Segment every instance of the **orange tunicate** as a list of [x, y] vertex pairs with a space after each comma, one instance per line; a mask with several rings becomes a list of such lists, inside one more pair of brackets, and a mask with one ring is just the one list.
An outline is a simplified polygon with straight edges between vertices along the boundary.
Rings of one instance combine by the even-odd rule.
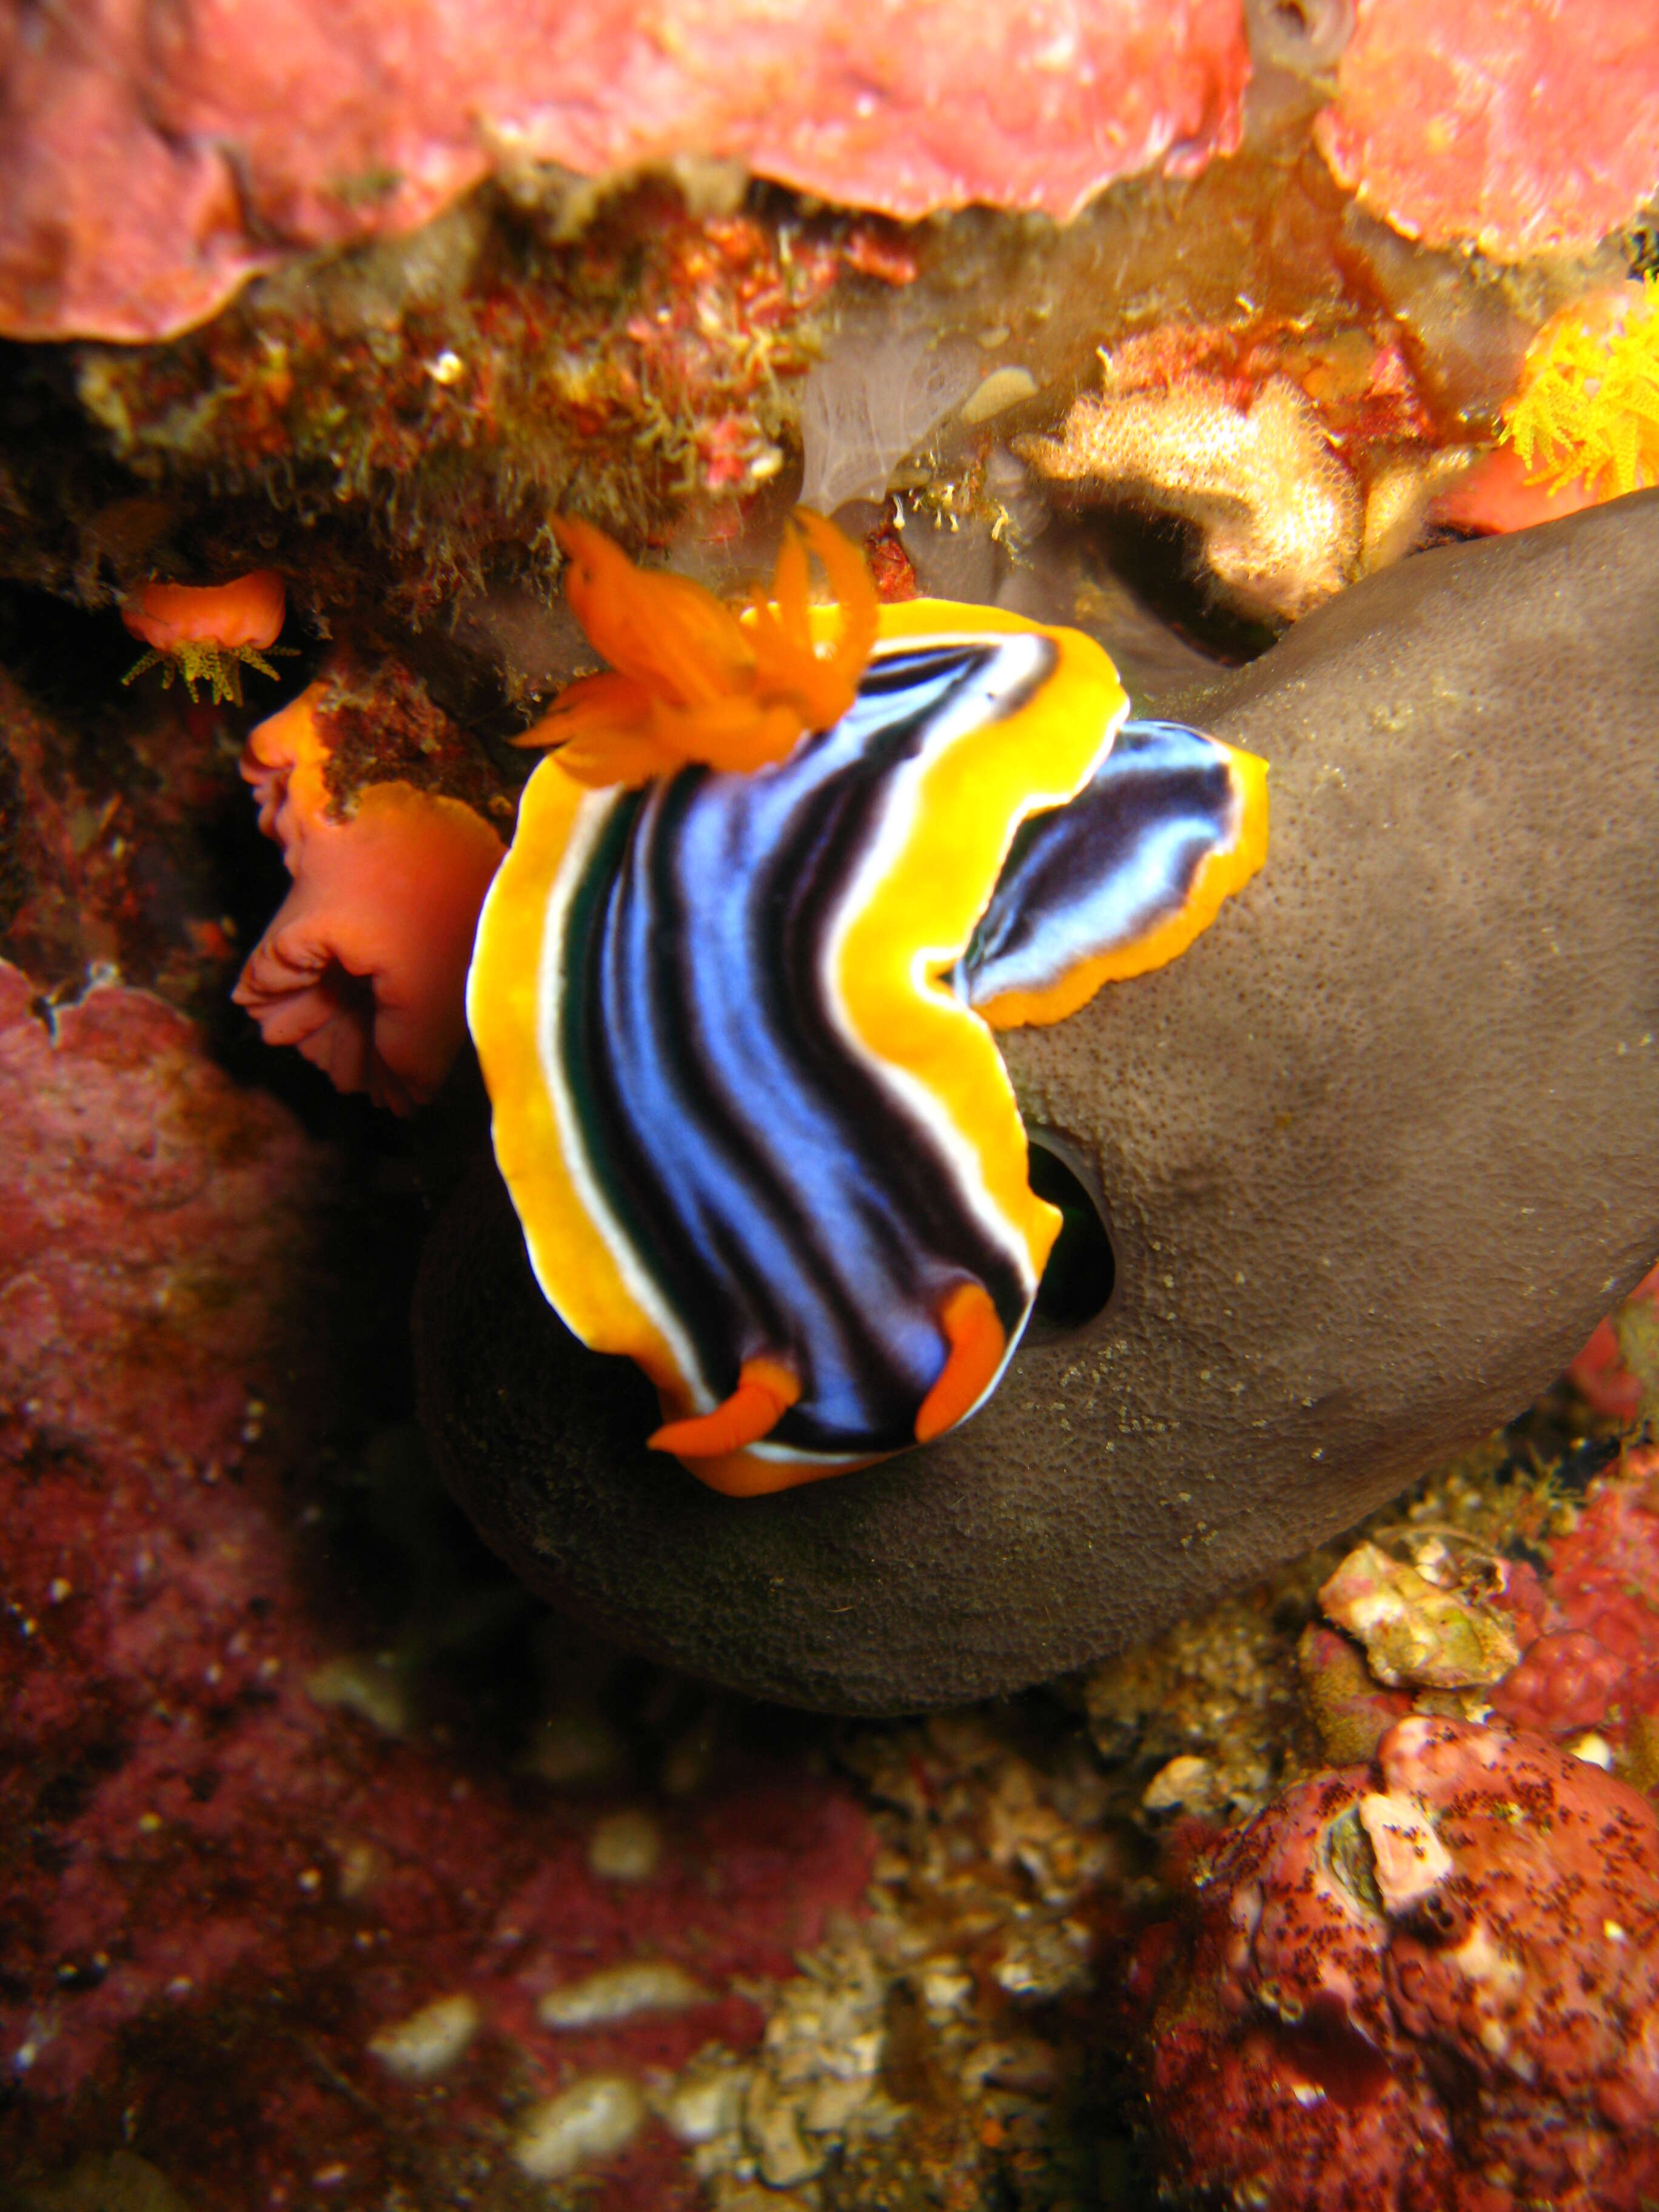
[[1466, 474], [1435, 499], [1431, 512], [1434, 521], [1488, 533], [1504, 533], [1531, 527], [1577, 513], [1598, 503], [1597, 495], [1581, 477], [1558, 487], [1531, 478], [1525, 463], [1513, 447], [1502, 445], [1484, 454]]
[[201, 587], [149, 581], [122, 609], [123, 622], [130, 632], [158, 653], [176, 653], [185, 644], [207, 644], [232, 651], [246, 647], [263, 651], [275, 643], [285, 619], [285, 587], [282, 576], [274, 570], [260, 569], [220, 586]]
[[[612, 665], [610, 672], [571, 683], [544, 720], [516, 742], [524, 746], [560, 747], [560, 763], [576, 781], [591, 786], [637, 785], [696, 762], [727, 772], [747, 772], [787, 757], [805, 731], [829, 728], [849, 709], [876, 641], [879, 610], [876, 590], [860, 550], [823, 516], [798, 508], [778, 560], [769, 599], [758, 589], [741, 616], [691, 579], [637, 568], [600, 530], [576, 519], [556, 519], [550, 526], [568, 562], [565, 594], [595, 648]], [[831, 649], [820, 656], [811, 635], [809, 550], [822, 563], [840, 609], [841, 630]]]
[[347, 811], [332, 808], [325, 781], [330, 745], [323, 712], [331, 687], [320, 681], [251, 732], [241, 768], [258, 801], [260, 829], [281, 843], [293, 884], [289, 896], [248, 960], [233, 996], [258, 1022], [267, 1043], [295, 1045], [344, 1092], [367, 1091], [376, 1103], [404, 1113], [434, 1095], [465, 1041], [464, 988], [479, 908], [504, 850], [494, 829], [464, 802], [397, 781], [365, 787]]

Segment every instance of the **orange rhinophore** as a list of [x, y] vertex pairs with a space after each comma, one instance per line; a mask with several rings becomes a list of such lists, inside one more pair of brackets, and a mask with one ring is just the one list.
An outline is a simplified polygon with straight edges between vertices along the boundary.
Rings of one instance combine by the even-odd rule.
[[275, 570], [257, 570], [222, 586], [200, 587], [151, 581], [143, 586], [121, 610], [125, 626], [149, 648], [122, 680], [128, 684], [153, 665], [162, 667], [164, 686], [179, 674], [193, 702], [198, 682], [208, 683], [214, 700], [242, 702], [240, 667], [250, 665], [274, 679], [277, 673], [265, 655], [287, 650], [275, 645], [286, 617], [284, 580]]
[[[610, 672], [572, 683], [542, 721], [517, 742], [523, 746], [558, 747], [561, 765], [574, 780], [591, 787], [638, 785], [693, 763], [742, 773], [786, 759], [805, 732], [831, 727], [849, 708], [876, 641], [879, 609], [875, 590], [859, 550], [823, 517], [799, 508], [780, 553], [770, 598], [759, 589], [741, 616], [692, 580], [637, 568], [601, 531], [577, 519], [556, 519], [551, 529], [567, 559], [566, 595], [595, 648], [612, 665]], [[821, 562], [840, 611], [840, 635], [823, 654], [812, 641], [809, 554]]]

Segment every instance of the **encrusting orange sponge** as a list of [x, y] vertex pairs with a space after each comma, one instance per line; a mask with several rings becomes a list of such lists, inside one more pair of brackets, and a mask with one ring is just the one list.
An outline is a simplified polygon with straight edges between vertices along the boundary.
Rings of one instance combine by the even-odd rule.
[[[568, 684], [547, 715], [516, 742], [523, 747], [557, 747], [564, 772], [586, 787], [637, 786], [696, 762], [729, 772], [745, 772], [786, 759], [805, 731], [830, 728], [849, 709], [876, 641], [880, 605], [860, 551], [820, 515], [799, 508], [785, 536], [769, 598], [758, 589], [741, 617], [692, 580], [637, 568], [603, 532], [578, 519], [556, 518], [550, 526], [567, 562], [565, 596], [611, 671]], [[840, 611], [840, 635], [822, 658], [815, 649], [811, 630], [809, 549], [822, 563]]]
[[193, 702], [198, 682], [208, 683], [214, 700], [242, 702], [240, 669], [245, 663], [275, 678], [276, 672], [265, 657], [275, 647], [285, 618], [285, 586], [276, 571], [257, 570], [222, 586], [199, 587], [149, 581], [121, 609], [125, 627], [150, 648], [122, 678], [128, 684], [153, 665], [162, 667], [164, 687], [179, 674]]
[[364, 787], [347, 813], [332, 810], [325, 780], [330, 750], [323, 711], [331, 686], [319, 681], [251, 733], [240, 765], [258, 800], [260, 829], [281, 843], [294, 886], [246, 963], [233, 997], [257, 1019], [267, 1043], [295, 1045], [343, 1091], [368, 1091], [375, 1103], [403, 1114], [433, 1097], [463, 1043], [465, 982], [478, 912], [505, 849], [493, 828], [465, 803], [395, 781]]

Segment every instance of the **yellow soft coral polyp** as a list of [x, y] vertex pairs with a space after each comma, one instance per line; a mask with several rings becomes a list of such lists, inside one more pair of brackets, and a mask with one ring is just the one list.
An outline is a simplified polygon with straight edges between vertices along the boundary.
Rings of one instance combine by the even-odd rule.
[[1528, 349], [1517, 394], [1504, 411], [1504, 436], [1518, 454], [1532, 481], [1555, 491], [1581, 477], [1595, 500], [1620, 495], [1659, 481], [1659, 277], [1650, 276], [1577, 302], [1546, 322]]

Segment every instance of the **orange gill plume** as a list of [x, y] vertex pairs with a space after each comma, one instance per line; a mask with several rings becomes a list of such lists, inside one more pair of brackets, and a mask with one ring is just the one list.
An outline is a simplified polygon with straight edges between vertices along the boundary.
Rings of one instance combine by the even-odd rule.
[[[638, 785], [695, 762], [728, 772], [746, 772], [787, 758], [805, 731], [829, 728], [848, 710], [876, 641], [879, 603], [861, 554], [830, 521], [799, 508], [787, 530], [769, 597], [758, 586], [741, 615], [692, 580], [637, 568], [603, 532], [577, 519], [556, 519], [550, 526], [567, 562], [565, 595], [594, 647], [611, 664], [610, 672], [573, 682], [543, 720], [517, 741], [521, 746], [558, 747], [561, 766], [586, 786]], [[840, 609], [840, 635], [822, 656], [814, 646], [810, 590], [810, 557], [816, 553]]]

